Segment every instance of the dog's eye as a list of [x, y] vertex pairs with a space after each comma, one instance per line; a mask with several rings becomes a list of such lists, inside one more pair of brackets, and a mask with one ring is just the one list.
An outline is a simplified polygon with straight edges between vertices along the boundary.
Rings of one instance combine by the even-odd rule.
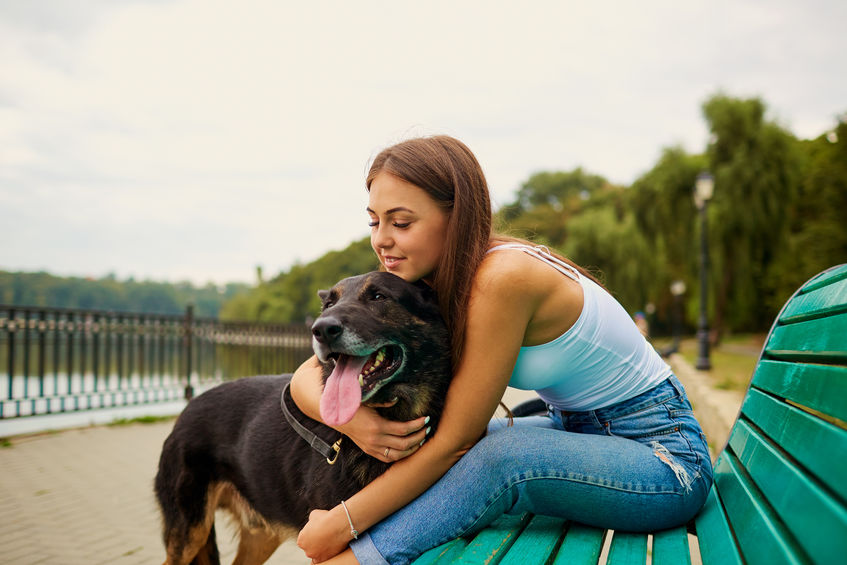
[[383, 300], [387, 298], [385, 295], [378, 291], [374, 291], [372, 295], [372, 299], [375, 300]]
[[334, 301], [329, 300], [325, 302], [322, 307], [322, 310], [325, 310], [333, 306], [334, 305]]

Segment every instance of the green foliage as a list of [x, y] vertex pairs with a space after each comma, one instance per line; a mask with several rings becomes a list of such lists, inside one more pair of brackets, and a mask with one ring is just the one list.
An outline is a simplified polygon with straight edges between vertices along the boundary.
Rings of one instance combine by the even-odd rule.
[[185, 282], [175, 284], [149, 281], [139, 282], [131, 279], [121, 282], [111, 275], [100, 279], [88, 279], [76, 277], [59, 277], [42, 272], [30, 273], [0, 271], [0, 303], [21, 306], [71, 308], [167, 314], [182, 314], [188, 304], [194, 304], [194, 314], [199, 317], [216, 317], [223, 303], [237, 295], [248, 292], [248, 285], [232, 283], [220, 288], [213, 284], [197, 287]]
[[765, 106], [759, 99], [739, 100], [720, 94], [709, 99], [702, 107], [714, 140], [708, 148], [709, 166], [715, 177], [715, 196], [709, 207], [709, 236], [714, 250], [714, 325], [719, 332], [727, 326], [740, 330], [754, 330], [768, 324], [775, 314], [768, 305], [774, 303], [773, 286], [768, 280], [768, 269], [778, 253], [786, 244], [789, 233], [787, 220], [797, 198], [801, 176], [801, 163], [798, 142], [792, 135], [775, 123], [764, 120]]
[[378, 267], [378, 262], [371, 248], [369, 238], [364, 238], [353, 243], [343, 250], [330, 252], [313, 262], [305, 265], [297, 265], [266, 283], [261, 284], [248, 295], [238, 296], [224, 305], [220, 314], [222, 319], [262, 321], [285, 323], [298, 323], [316, 317], [320, 310], [320, 304], [317, 294], [318, 289], [327, 289], [341, 278], [374, 270]]
[[842, 116], [833, 131], [812, 140], [799, 142], [800, 156], [802, 160], [802, 175], [797, 187], [798, 193], [788, 212], [784, 245], [777, 250], [773, 261], [768, 267], [766, 281], [769, 291], [769, 306], [771, 310], [779, 307], [808, 276], [833, 265], [847, 261], [847, 145], [847, 116]]

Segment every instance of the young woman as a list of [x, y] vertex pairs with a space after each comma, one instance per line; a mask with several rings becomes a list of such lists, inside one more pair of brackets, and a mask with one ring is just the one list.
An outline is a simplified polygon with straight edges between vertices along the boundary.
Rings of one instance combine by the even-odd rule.
[[[384, 268], [407, 280], [424, 280], [436, 289], [443, 315], [451, 331], [454, 375], [437, 435], [428, 439], [424, 419], [403, 423], [384, 421], [368, 408], [361, 408], [349, 423], [336, 427], [374, 457], [395, 462], [383, 475], [349, 499], [330, 510], [313, 511], [297, 542], [314, 562], [406, 563], [438, 543], [477, 531], [505, 513], [532, 512], [625, 531], [653, 531], [683, 524], [698, 512], [712, 483], [712, 469], [705, 438], [678, 380], [615, 299], [580, 268], [541, 247], [492, 234], [490, 198], [483, 172], [471, 151], [461, 142], [445, 135], [407, 140], [380, 152], [367, 175], [372, 246]], [[535, 390], [549, 405], [548, 417], [516, 418], [514, 426], [488, 426], [507, 386]], [[318, 365], [313, 358], [298, 369], [292, 382], [293, 398], [305, 413], [318, 420], [321, 389]]]

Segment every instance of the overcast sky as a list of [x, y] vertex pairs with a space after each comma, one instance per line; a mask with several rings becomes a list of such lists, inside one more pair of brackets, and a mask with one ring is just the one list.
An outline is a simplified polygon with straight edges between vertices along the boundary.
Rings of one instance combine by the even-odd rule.
[[627, 185], [655, 164], [663, 148], [677, 144], [694, 154], [705, 150], [708, 136], [700, 105], [719, 90], [736, 97], [760, 96], [768, 105], [770, 116], [801, 138], [814, 138], [832, 128], [847, 106], [847, 4], [844, 0], [540, 2], [252, 1], [167, 0], [83, 1], [0, 0], [0, 268], [82, 276], [205, 282], [254, 281], [257, 264], [270, 276], [344, 246], [368, 233], [363, 180], [369, 159], [385, 145], [417, 134], [448, 133], [465, 141], [476, 153], [489, 179], [496, 207], [511, 201], [522, 181], [535, 171], [583, 168]]

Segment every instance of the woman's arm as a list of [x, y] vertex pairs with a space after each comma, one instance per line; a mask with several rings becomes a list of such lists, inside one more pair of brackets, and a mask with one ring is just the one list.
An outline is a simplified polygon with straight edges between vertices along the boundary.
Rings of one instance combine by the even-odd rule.
[[[336, 429], [349, 437], [367, 454], [384, 462], [393, 462], [406, 457], [417, 450], [426, 437], [425, 417], [406, 422], [397, 422], [382, 418], [373, 408], [362, 406], [355, 414], [352, 420]], [[312, 356], [295, 371], [291, 381], [291, 395], [298, 407], [309, 417], [317, 421], [321, 421], [319, 408], [323, 385], [321, 374], [321, 367], [316, 357]], [[388, 458], [385, 454], [386, 448], [391, 448]]]
[[[523, 273], [501, 268], [482, 268], [476, 276], [469, 307], [464, 352], [449, 389], [438, 432], [415, 455], [392, 465], [386, 472], [347, 501], [346, 505], [356, 529], [363, 531], [413, 500], [439, 479], [483, 434], [504, 393], [528, 324], [539, 301]], [[327, 512], [315, 512], [298, 538], [298, 544], [315, 561], [325, 560], [343, 550], [351, 539], [350, 526], [343, 508], [339, 505]], [[499, 260], [490, 264], [501, 265]]]

